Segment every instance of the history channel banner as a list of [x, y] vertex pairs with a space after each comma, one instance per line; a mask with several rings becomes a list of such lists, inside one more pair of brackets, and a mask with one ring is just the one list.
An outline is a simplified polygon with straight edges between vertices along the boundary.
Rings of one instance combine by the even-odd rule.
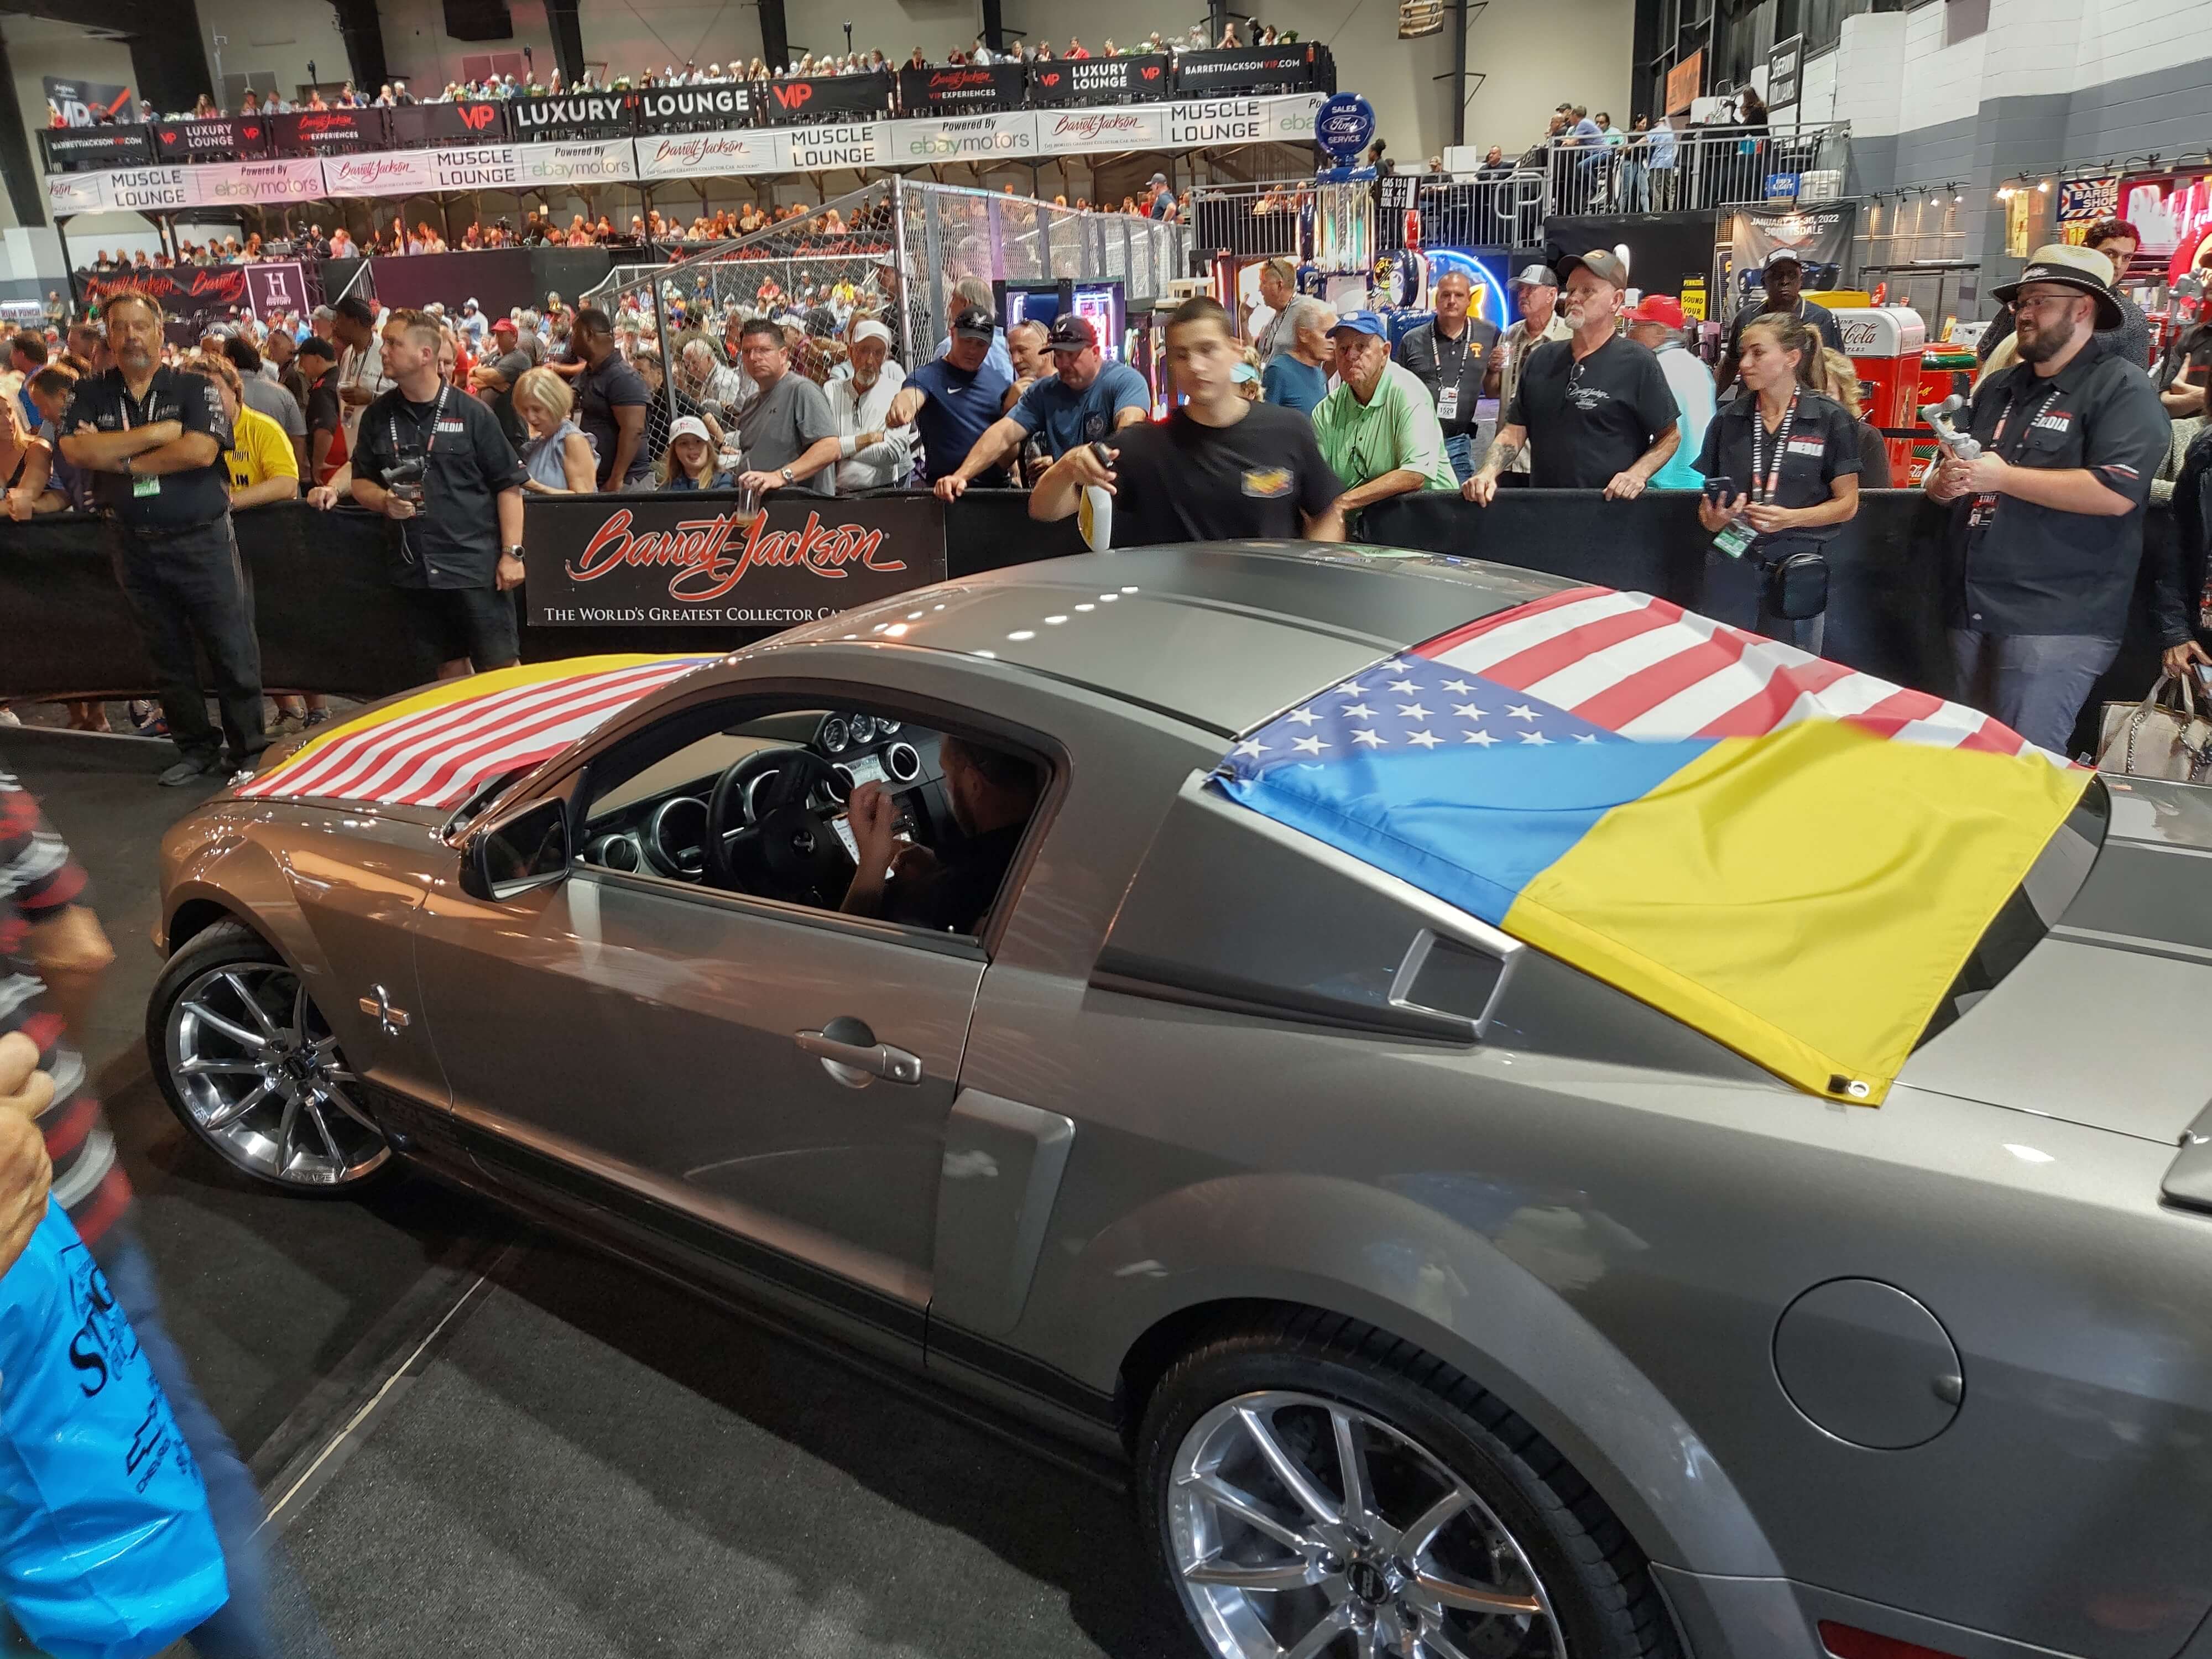
[[528, 621], [532, 626], [633, 625], [782, 627], [817, 619], [945, 579], [946, 561], [943, 506], [928, 495], [839, 499], [793, 491], [771, 494], [764, 509], [747, 516], [740, 495], [729, 492], [537, 497], [526, 517]]

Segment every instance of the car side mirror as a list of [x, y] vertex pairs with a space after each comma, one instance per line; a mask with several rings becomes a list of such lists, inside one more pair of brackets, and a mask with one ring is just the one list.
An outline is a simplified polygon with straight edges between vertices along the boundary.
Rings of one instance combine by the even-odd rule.
[[478, 829], [465, 841], [459, 881], [464, 891], [480, 900], [502, 901], [534, 888], [563, 880], [570, 868], [567, 799], [559, 798], [538, 800], [510, 816]]

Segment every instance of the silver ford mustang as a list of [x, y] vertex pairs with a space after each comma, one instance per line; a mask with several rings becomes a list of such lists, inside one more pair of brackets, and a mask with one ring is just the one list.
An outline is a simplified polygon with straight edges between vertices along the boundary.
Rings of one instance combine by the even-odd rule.
[[[407, 1159], [723, 1295], [816, 1328], [1128, 1460], [1147, 1535], [1204, 1651], [1228, 1659], [1427, 1657], [2212, 1656], [2212, 1064], [2197, 1048], [2212, 1000], [2212, 794], [2173, 785], [2101, 782], [2049, 845], [1879, 1108], [1802, 1094], [1713, 1039], [1385, 873], [1229, 801], [1205, 781], [1240, 734], [1389, 654], [1563, 585], [1469, 561], [1258, 545], [1091, 555], [916, 592], [700, 665], [603, 660], [403, 698], [297, 751], [178, 825], [162, 846], [164, 973], [147, 1016], [155, 1068], [181, 1119], [222, 1158], [285, 1192], [345, 1194]], [[902, 847], [891, 880], [855, 865], [871, 825]]]

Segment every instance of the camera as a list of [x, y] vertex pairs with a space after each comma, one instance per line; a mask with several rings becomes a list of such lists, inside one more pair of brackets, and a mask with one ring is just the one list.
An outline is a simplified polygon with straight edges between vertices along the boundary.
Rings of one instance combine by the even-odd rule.
[[417, 456], [400, 459], [386, 471], [385, 483], [388, 492], [419, 507], [424, 500], [425, 463], [423, 458]]

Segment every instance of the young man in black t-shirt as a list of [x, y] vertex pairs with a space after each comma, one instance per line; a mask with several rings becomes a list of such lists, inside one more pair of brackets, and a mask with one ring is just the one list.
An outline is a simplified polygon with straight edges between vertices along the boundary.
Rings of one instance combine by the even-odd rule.
[[1334, 504], [1344, 488], [1322, 456], [1308, 418], [1294, 410], [1243, 399], [1231, 377], [1241, 357], [1226, 312], [1216, 301], [1202, 296], [1187, 301], [1174, 313], [1167, 330], [1167, 356], [1176, 386], [1188, 400], [1163, 423], [1141, 422], [1121, 429], [1104, 441], [1116, 457], [1111, 469], [1099, 459], [1092, 445], [1079, 445], [1052, 465], [1031, 494], [1030, 514], [1039, 520], [1057, 520], [1075, 512], [1085, 485], [1103, 488], [1115, 497], [1111, 541], [1115, 548], [1176, 542], [1248, 539], [1343, 539], [1344, 519]]
[[1531, 482], [1536, 488], [1602, 489], [1608, 499], [1633, 499], [1680, 443], [1679, 407], [1655, 353], [1616, 332], [1618, 311], [1626, 283], [1626, 270], [1613, 254], [1598, 251], [1562, 261], [1563, 309], [1572, 332], [1569, 339], [1543, 342], [1529, 354], [1487, 457], [1462, 489], [1465, 499], [1486, 506], [1494, 497], [1498, 475], [1526, 446], [1531, 456]]
[[519, 633], [511, 591], [523, 581], [523, 486], [526, 475], [489, 406], [439, 378], [440, 325], [420, 310], [393, 311], [383, 335], [384, 361], [397, 384], [365, 410], [353, 462], [352, 495], [357, 503], [396, 522], [396, 586], [427, 590], [444, 629], [442, 677], [512, 665], [519, 659]]

